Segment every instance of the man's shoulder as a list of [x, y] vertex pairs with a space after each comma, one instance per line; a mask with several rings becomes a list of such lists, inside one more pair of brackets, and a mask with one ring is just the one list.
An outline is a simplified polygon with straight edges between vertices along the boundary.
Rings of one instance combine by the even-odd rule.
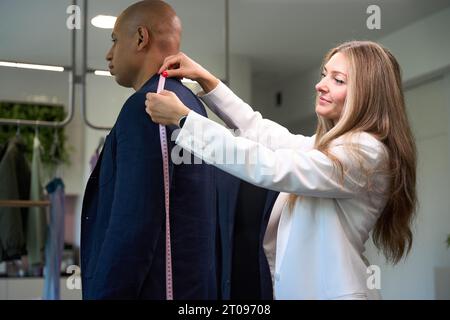
[[148, 114], [146, 113], [145, 108], [146, 93], [139, 91], [133, 94], [127, 99], [122, 108], [117, 118], [115, 126], [117, 132], [132, 134], [139, 134], [144, 132], [153, 134], [158, 131], [158, 125], [152, 121]]
[[[148, 117], [145, 111], [145, 106], [146, 94], [149, 92], [156, 92], [156, 86], [154, 82], [150, 82], [139, 90], [130, 96], [124, 104], [118, 117], [118, 121], [122, 121], [131, 118], [137, 119], [136, 118]], [[181, 80], [168, 78], [165, 84], [165, 89], [174, 92], [183, 103], [188, 107], [201, 115], [206, 116], [206, 111], [200, 100], [189, 88], [182, 84]]]
[[119, 120], [121, 116], [137, 116], [141, 115], [146, 112], [145, 111], [145, 94], [146, 93], [138, 91], [140, 92], [136, 92], [129, 97], [124, 104], [119, 115], [118, 121]]

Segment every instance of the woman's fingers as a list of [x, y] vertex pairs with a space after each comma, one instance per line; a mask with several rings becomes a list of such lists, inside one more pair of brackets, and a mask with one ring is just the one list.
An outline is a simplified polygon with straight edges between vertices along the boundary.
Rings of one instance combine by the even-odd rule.
[[167, 114], [164, 111], [164, 104], [162, 100], [163, 96], [161, 94], [151, 93], [147, 93], [146, 98], [145, 104], [146, 106], [146, 111], [155, 123], [157, 123], [165, 125], [170, 124], [167, 118]]
[[181, 66], [181, 62], [183, 58], [184, 54], [180, 53], [166, 57], [161, 67], [158, 72], [160, 75], [163, 71], [167, 70], [172, 69], [179, 69]]
[[173, 77], [180, 78], [184, 78], [184, 70], [180, 69], [167, 69], [169, 70], [165, 70], [166, 74], [168, 78], [175, 78]]
[[150, 116], [154, 122], [165, 125], [176, 125], [180, 117], [189, 113], [189, 109], [180, 101], [176, 94], [170, 91], [163, 90], [159, 94], [155, 93], [147, 93], [145, 103], [146, 107], [146, 111]]
[[162, 90], [159, 94], [163, 96], [170, 97], [174, 100], [176, 101], [179, 100], [177, 95], [173, 92], [168, 90]]
[[206, 94], [216, 87], [220, 81], [214, 76], [199, 64], [181, 52], [175, 55], [167, 57], [164, 61], [159, 71], [160, 74], [164, 72], [167, 77], [187, 78], [198, 82], [203, 89]]
[[170, 77], [187, 78], [195, 81], [204, 73], [204, 69], [197, 63], [181, 52], [175, 55], [167, 57], [164, 61], [159, 71], [160, 74], [165, 71], [167, 72], [167, 76]]

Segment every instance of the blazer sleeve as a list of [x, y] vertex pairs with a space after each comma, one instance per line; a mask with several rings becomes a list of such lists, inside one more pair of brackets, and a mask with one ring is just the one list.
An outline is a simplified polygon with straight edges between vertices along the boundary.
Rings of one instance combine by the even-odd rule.
[[116, 135], [115, 186], [110, 218], [103, 244], [98, 252], [99, 256], [95, 273], [96, 280], [92, 289], [95, 299], [136, 299], [150, 268], [163, 220], [163, 204], [161, 162], [159, 136], [156, 129], [157, 125], [150, 121], [145, 112], [144, 102], [145, 98], [144, 93], [135, 93], [124, 105], [116, 123]]
[[[342, 177], [335, 167], [333, 161], [325, 154], [315, 149], [304, 151], [300, 149], [282, 149], [272, 150], [257, 142], [241, 137], [236, 137], [224, 127], [191, 111], [177, 138], [176, 143], [205, 161], [228, 173], [255, 185], [272, 190], [314, 197], [339, 198], [352, 198], [362, 196], [369, 182], [363, 172], [377, 173], [384, 161], [384, 150], [382, 144], [365, 132], [360, 137], [345, 144], [344, 140], [334, 143], [330, 150], [342, 163], [345, 169], [345, 173]], [[349, 149], [359, 148], [361, 156], [360, 160], [350, 155]]]
[[310, 137], [297, 134], [293, 134], [286, 128], [268, 119], [264, 119], [260, 113], [255, 111], [224, 84], [221, 81], [218, 86], [210, 92], [201, 96], [200, 97], [205, 104], [232, 129], [238, 129], [235, 135], [245, 138], [263, 143], [268, 148], [272, 150], [283, 148], [293, 148], [305, 150], [309, 150], [313, 148], [315, 137]]

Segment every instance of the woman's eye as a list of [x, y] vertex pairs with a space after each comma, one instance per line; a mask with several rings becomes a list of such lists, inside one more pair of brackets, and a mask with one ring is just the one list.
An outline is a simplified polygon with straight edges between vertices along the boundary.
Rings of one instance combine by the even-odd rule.
[[322, 78], [326, 77], [325, 73], [322, 72], [321, 74], [321, 78]]
[[339, 79], [335, 79], [335, 81], [339, 84], [344, 84], [345, 82], [344, 81]]

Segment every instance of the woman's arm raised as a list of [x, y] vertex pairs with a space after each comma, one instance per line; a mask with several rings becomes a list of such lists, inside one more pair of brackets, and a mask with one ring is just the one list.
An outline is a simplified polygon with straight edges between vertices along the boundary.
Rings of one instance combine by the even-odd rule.
[[167, 57], [160, 69], [159, 73], [166, 72], [166, 76], [170, 77], [187, 78], [198, 82], [202, 87], [206, 94], [200, 97], [216, 115], [218, 115], [231, 129], [238, 129], [236, 135], [255, 141], [259, 141], [267, 147], [273, 150], [280, 148], [291, 148], [305, 150], [309, 150], [313, 148], [314, 142], [314, 138], [290, 133], [288, 129], [268, 119], [264, 119], [260, 113], [256, 112], [230, 89], [213, 75], [199, 64], [181, 52], [175, 55]]

